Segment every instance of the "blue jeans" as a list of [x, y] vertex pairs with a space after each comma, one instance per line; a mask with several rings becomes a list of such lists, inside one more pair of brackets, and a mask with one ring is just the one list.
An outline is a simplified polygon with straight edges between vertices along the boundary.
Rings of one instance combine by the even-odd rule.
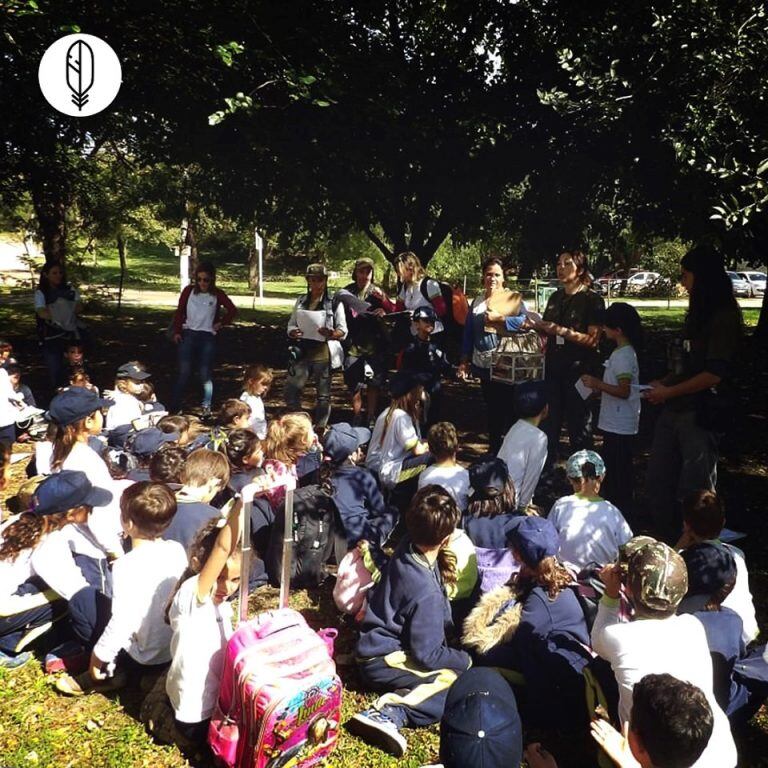
[[196, 369], [203, 387], [203, 407], [210, 408], [212, 400], [213, 389], [212, 372], [215, 353], [215, 335], [205, 331], [194, 331], [186, 329], [182, 333], [182, 338], [178, 345], [178, 373], [172, 396], [171, 410], [176, 411], [180, 409], [184, 392], [196, 362]]
[[315, 408], [315, 426], [322, 428], [326, 426], [330, 416], [331, 368], [329, 361], [317, 362], [303, 360], [296, 361], [294, 374], [288, 376], [285, 386], [285, 398], [286, 404], [290, 410], [297, 411], [301, 409], [301, 394], [308, 381], [312, 380], [315, 385], [317, 396], [317, 400]]

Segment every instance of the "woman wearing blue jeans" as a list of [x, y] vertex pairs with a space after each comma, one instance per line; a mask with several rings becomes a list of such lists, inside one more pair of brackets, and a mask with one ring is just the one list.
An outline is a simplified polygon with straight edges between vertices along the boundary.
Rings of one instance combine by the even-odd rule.
[[172, 397], [171, 410], [176, 411], [180, 409], [184, 391], [194, 367], [203, 386], [202, 412], [204, 417], [210, 415], [213, 390], [212, 373], [216, 344], [216, 336], [221, 327], [232, 323], [237, 311], [233, 303], [226, 294], [215, 286], [215, 269], [212, 264], [203, 261], [195, 270], [194, 283], [186, 287], [181, 293], [173, 324], [173, 340], [178, 346], [178, 373]]

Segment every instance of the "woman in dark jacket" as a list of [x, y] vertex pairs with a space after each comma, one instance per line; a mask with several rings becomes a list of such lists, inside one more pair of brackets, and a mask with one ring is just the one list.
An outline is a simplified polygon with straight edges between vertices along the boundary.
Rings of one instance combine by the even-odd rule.
[[585, 373], [596, 374], [598, 361], [597, 348], [601, 333], [600, 316], [605, 307], [603, 299], [590, 288], [591, 280], [586, 256], [579, 250], [561, 252], [557, 262], [557, 277], [562, 286], [549, 299], [541, 321], [534, 326], [548, 335], [546, 354], [546, 373], [548, 416], [541, 426], [548, 436], [547, 467], [551, 468], [557, 456], [562, 420], [566, 421], [569, 435], [570, 453], [591, 448], [593, 444], [589, 401], [583, 399], [575, 388], [576, 381]]
[[186, 386], [194, 368], [197, 372], [203, 386], [202, 412], [205, 418], [210, 415], [213, 392], [212, 374], [216, 347], [216, 337], [220, 329], [233, 321], [237, 311], [229, 297], [215, 285], [216, 271], [211, 263], [200, 263], [195, 270], [194, 283], [184, 288], [180, 296], [173, 323], [173, 340], [178, 346], [178, 372], [171, 403], [171, 411], [179, 410]]
[[682, 499], [693, 490], [715, 490], [719, 439], [734, 414], [733, 404], [727, 397], [728, 380], [732, 373], [732, 363], [743, 335], [743, 323], [741, 310], [734, 296], [731, 282], [725, 271], [722, 255], [710, 248], [699, 246], [687, 252], [681, 261], [681, 282], [689, 294], [689, 307], [683, 330], [683, 339], [672, 344], [668, 355], [670, 371], [662, 380], [652, 382], [652, 389], [646, 393], [647, 401], [664, 407], [656, 423], [649, 459], [646, 490], [657, 534], [672, 545], [678, 540], [682, 526]]

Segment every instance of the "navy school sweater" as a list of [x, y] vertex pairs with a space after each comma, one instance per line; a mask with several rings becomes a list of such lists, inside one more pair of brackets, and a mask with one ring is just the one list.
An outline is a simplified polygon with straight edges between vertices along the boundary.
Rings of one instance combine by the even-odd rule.
[[220, 511], [208, 503], [200, 502], [184, 502], [178, 501], [177, 510], [169, 526], [163, 534], [162, 539], [178, 541], [187, 552], [189, 548], [197, 533], [209, 520], [220, 516]]
[[364, 468], [348, 463], [339, 467], [332, 475], [333, 497], [343, 524], [348, 545], [353, 548], [361, 539], [367, 540], [377, 547], [383, 544], [391, 532], [397, 520], [397, 510], [386, 506], [380, 490], [371, 472]]
[[428, 670], [450, 669], [460, 673], [470, 668], [470, 659], [467, 653], [447, 647], [445, 628], [452, 625], [451, 612], [436, 563], [431, 566], [427, 561], [411, 544], [406, 536], [398, 546], [383, 573], [381, 580], [372, 591], [362, 624], [357, 649], [358, 656], [364, 658], [381, 657], [397, 651], [404, 651], [418, 664]]

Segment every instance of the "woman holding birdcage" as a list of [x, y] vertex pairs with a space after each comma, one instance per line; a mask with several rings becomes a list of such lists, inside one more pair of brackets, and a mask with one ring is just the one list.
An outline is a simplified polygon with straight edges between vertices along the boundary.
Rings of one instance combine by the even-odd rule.
[[488, 413], [490, 450], [495, 454], [500, 447], [504, 436], [514, 420], [512, 401], [512, 391], [509, 384], [491, 379], [492, 354], [498, 348], [500, 332], [514, 332], [531, 328], [520, 294], [505, 288], [503, 264], [499, 258], [491, 257], [482, 264], [483, 293], [473, 299], [464, 329], [461, 362], [458, 373], [459, 377], [466, 380], [471, 375], [480, 380], [482, 394]]

